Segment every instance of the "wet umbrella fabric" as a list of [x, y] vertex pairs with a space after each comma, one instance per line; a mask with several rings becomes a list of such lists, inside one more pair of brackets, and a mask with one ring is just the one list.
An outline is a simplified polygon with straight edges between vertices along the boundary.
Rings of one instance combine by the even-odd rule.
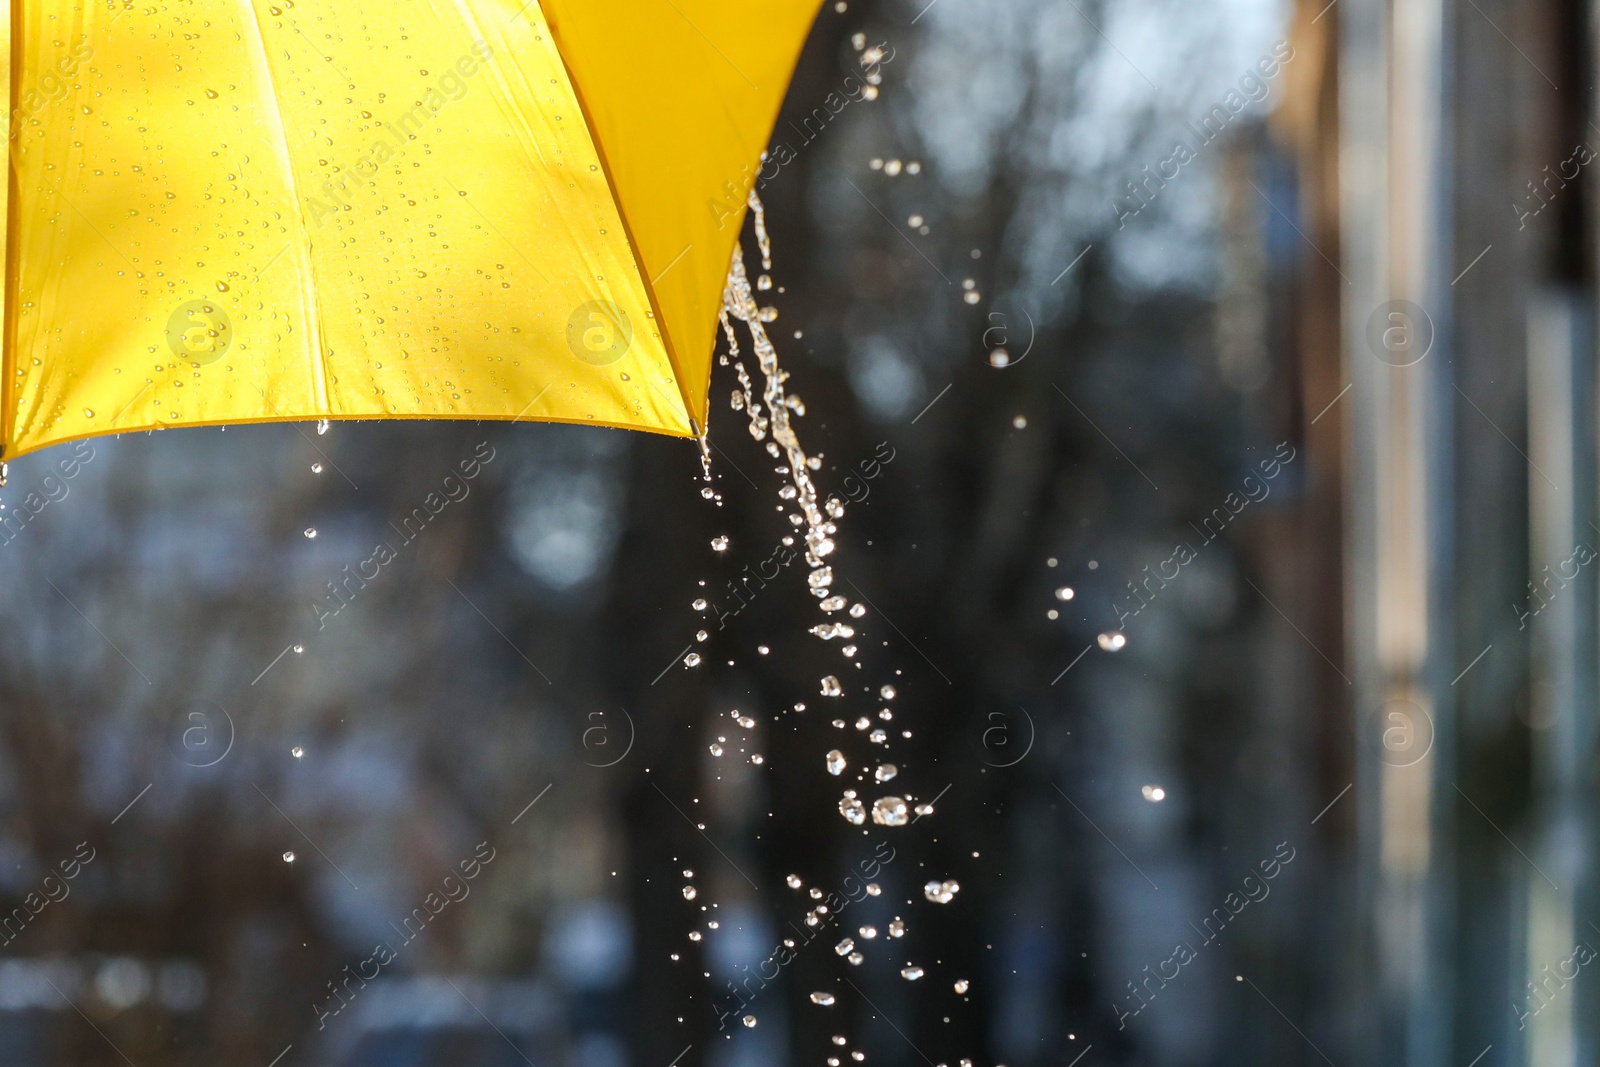
[[300, 419], [453, 418], [571, 421], [686, 435], [704, 420], [717, 310], [747, 191], [818, 2], [810, 0], [399, 0], [389, 3], [198, 0], [161, 2], [9, 0], [11, 124], [0, 436], [6, 458], [79, 437], [148, 429]]

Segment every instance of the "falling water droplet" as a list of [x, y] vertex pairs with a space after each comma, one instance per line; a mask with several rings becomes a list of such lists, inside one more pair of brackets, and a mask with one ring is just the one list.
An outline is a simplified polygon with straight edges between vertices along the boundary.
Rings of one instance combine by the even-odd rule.
[[1126, 646], [1127, 638], [1123, 633], [1115, 631], [1109, 631], [1098, 634], [1097, 643], [1101, 649], [1108, 652], [1118, 652]]
[[908, 822], [908, 806], [903, 798], [896, 796], [885, 796], [873, 802], [872, 817], [875, 824], [887, 826], [902, 826]]
[[308, 539], [315, 539], [317, 536], [317, 530], [314, 528], [307, 528], [304, 532], [304, 536]]
[[821, 681], [821, 695], [831, 697], [838, 697], [842, 695], [843, 691], [840, 683], [836, 676], [825, 676]]
[[684, 899], [691, 901], [695, 899], [697, 895], [696, 887], [692, 885], [687, 885], [683, 887], [682, 892]]
[[839, 942], [835, 947], [836, 954], [843, 956], [848, 955], [854, 948], [854, 943], [853, 939], [846, 937]]
[[811, 1002], [820, 1006], [833, 1006], [835, 1003], [835, 996], [827, 992], [814, 992], [810, 994]]
[[876, 938], [878, 932], [875, 926], [867, 925], [859, 927], [858, 934], [864, 939], [871, 940]]
[[322, 419], [318, 421], [316, 431], [318, 435], [324, 435], [327, 433], [330, 426], [330, 420], [326, 419]]
[[708, 606], [708, 602], [703, 598], [699, 598], [695, 600], [691, 604], [692, 609], [698, 612], [704, 612]]
[[1073, 588], [1064, 586], [1055, 590], [1055, 598], [1064, 602], [1073, 600], [1075, 596], [1075, 592]]
[[880, 688], [879, 696], [884, 700], [891, 700], [895, 699], [897, 692], [894, 686], [890, 685], [885, 685]]
[[301, 759], [304, 754], [304, 749], [300, 746], [294, 746], [291, 750], [292, 757], [296, 759]]
[[802, 880], [797, 874], [792, 874], [786, 877], [786, 884], [793, 889], [800, 889], [803, 884]]
[[1141, 791], [1144, 798], [1148, 801], [1154, 803], [1158, 803], [1164, 800], [1167, 794], [1163, 787], [1156, 785], [1144, 785]]
[[836, 749], [828, 752], [826, 756], [826, 764], [828, 772], [832, 775], [837, 776], [841, 775], [846, 767], [846, 761], [842, 752]]
[[698, 666], [702, 661], [702, 657], [697, 653], [691, 652], [683, 659], [684, 665], [688, 668], [692, 668]]
[[839, 809], [842, 815], [853, 825], [863, 825], [866, 820], [866, 810], [864, 804], [857, 798], [848, 795], [839, 802]]
[[924, 974], [924, 969], [918, 966], [910, 965], [900, 971], [901, 977], [909, 981], [914, 981], [920, 979]]
[[291, 863], [295, 862], [295, 854], [291, 851], [287, 851], [282, 854], [282, 860], [286, 863]]
[[931, 902], [942, 904], [946, 904], [951, 902], [960, 888], [958, 883], [953, 880], [947, 880], [941, 881], [936, 880], [927, 882], [924, 889], [925, 898]]
[[713, 538], [710, 544], [713, 550], [720, 553], [726, 551], [729, 546], [729, 538], [724, 535]]
[[322, 473], [324, 468], [322, 462], [316, 462], [311, 465], [311, 471], [316, 474]]
[[886, 782], [896, 777], [898, 770], [896, 765], [891, 763], [886, 763], [879, 766], [874, 773], [875, 780], [880, 783]]
[[710, 753], [715, 757], [719, 757], [723, 755], [724, 750], [722, 745], [717, 743], [711, 743], [709, 746]]
[[754, 1028], [758, 1023], [757, 1017], [753, 1015], [745, 1015], [741, 1021], [746, 1028]]
[[960, 995], [964, 995], [970, 987], [969, 981], [965, 979], [960, 979], [955, 982], [953, 987], [956, 994]]

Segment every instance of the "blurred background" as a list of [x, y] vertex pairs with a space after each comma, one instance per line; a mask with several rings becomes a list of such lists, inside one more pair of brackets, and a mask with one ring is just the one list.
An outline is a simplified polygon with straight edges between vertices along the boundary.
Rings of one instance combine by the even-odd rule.
[[[1596, 448], [1593, 11], [1578, 0], [932, 0], [829, 0], [814, 29], [759, 183], [775, 245], [775, 330], [822, 490], [842, 497], [836, 590], [864, 605], [853, 657], [805, 632], [820, 621], [799, 569], [772, 562], [786, 534], [774, 463], [728, 406], [734, 368], [717, 368], [711, 434], [718, 501], [705, 499], [692, 444], [584, 427], [433, 422], [183, 430], [64, 446], [12, 463], [0, 553], [0, 1065], [334, 1067], [1222, 1064], [1600, 1064], [1600, 908], [1596, 844]], [[902, 828], [846, 823], [824, 753], [871, 759], [854, 718], [885, 732], [904, 790], [936, 810]], [[960, 883], [948, 904], [924, 895], [928, 880]], [[844, 676], [842, 702], [818, 694], [825, 675]]]

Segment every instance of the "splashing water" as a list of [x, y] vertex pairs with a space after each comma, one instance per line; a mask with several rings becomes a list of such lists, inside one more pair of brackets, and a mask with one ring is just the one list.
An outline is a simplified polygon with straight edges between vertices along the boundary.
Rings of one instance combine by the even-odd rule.
[[[764, 446], [781, 478], [777, 504], [796, 536], [782, 539], [787, 546], [803, 536], [807, 586], [827, 619], [807, 629], [817, 640], [838, 641], [853, 670], [864, 666], [855, 656], [870, 644], [861, 633], [862, 650], [849, 641], [858, 638], [857, 629], [838, 615], [848, 609], [849, 620], [863, 620], [869, 609], [835, 592], [835, 573], [830, 563], [846, 504], [836, 495], [822, 496], [812, 476], [822, 468], [822, 455], [807, 455], [794, 422], [806, 414], [803, 399], [787, 389], [788, 378], [767, 327], [778, 318], [777, 308], [758, 304], [757, 294], [771, 292], [772, 246], [763, 204], [753, 189], [747, 199], [763, 270], [752, 285], [741, 244], [734, 244], [718, 320], [727, 345], [718, 363], [732, 366], [737, 383], [730, 396], [731, 409], [743, 412], [750, 437]], [[839, 813], [849, 826], [907, 827], [912, 817], [932, 814], [933, 806], [907, 795], [864, 799], [848, 788], [838, 802]], [[865, 949], [879, 937], [880, 927], [866, 925], [832, 945], [841, 963], [863, 966]], [[721, 495], [711, 488], [711, 448], [706, 425], [694, 424], [706, 484], [700, 494], [721, 506]], [[901, 768], [888, 760], [873, 759], [860, 766], [861, 778], [883, 784], [900, 777]], [[890, 734], [865, 715], [851, 716], [863, 743], [887, 747]], [[923, 894], [929, 903], [950, 904], [959, 889], [956, 881], [928, 881]], [[840, 777], [855, 760], [836, 747], [825, 754], [826, 771]], [[802, 919], [807, 928], [825, 927], [836, 920], [827, 905], [818, 903]], [[845, 700], [847, 686], [836, 674], [819, 679], [822, 697]], [[860, 688], [887, 703], [898, 697], [895, 685], [884, 684]], [[734, 710], [728, 714], [754, 740], [757, 719]], [[896, 915], [883, 931], [888, 940], [905, 937], [907, 924]], [[825, 1008], [835, 1004], [834, 994], [818, 990], [808, 996], [812, 1005]], [[907, 962], [898, 971], [907, 982], [923, 978], [924, 968]], [[731, 541], [725, 534], [711, 539], [712, 553], [726, 555]], [[720, 735], [707, 747], [713, 758], [723, 756], [729, 739]], [[805, 882], [793, 873], [783, 880], [791, 890], [804, 890]], [[698, 652], [682, 656], [683, 666], [692, 668], [704, 662]], [[712, 605], [702, 596], [690, 605], [696, 613], [705, 613]], [[884, 888], [873, 882], [866, 887], [867, 896], [881, 897]], [[692, 885], [681, 888], [685, 900], [694, 901], [698, 894]], [[887, 722], [895, 717], [888, 707], [880, 707], [877, 718]], [[849, 719], [833, 719], [834, 728], [847, 729]], [[748, 1028], [757, 1025], [754, 1015], [739, 1020]], [[821, 889], [808, 890], [813, 902], [823, 898]], [[689, 932], [690, 941], [702, 941], [699, 931]], [[861, 1063], [865, 1054], [854, 1052], [850, 1059]], [[750, 762], [759, 766], [764, 759], [752, 754]], [[695, 637], [702, 642], [709, 636], [703, 629]], [[704, 924], [709, 931], [719, 928], [715, 921]], [[832, 1039], [844, 1046], [843, 1035]]]
[[[784, 387], [789, 375], [780, 367], [778, 354], [764, 327], [773, 317], [757, 304], [744, 262], [743, 248], [735, 245], [724, 295], [721, 321], [730, 344], [729, 356], [738, 366], [741, 388], [738, 403], [750, 417], [750, 433], [758, 441], [771, 437], [767, 450], [776, 458], [785, 458], [793, 492], [780, 495], [795, 502], [806, 530], [806, 561], [812, 569], [808, 584], [820, 600], [829, 597], [833, 577], [823, 560], [834, 551], [836, 527], [831, 518], [843, 516], [842, 504], [824, 510], [810, 472], [820, 468], [820, 460], [807, 457], [789, 416], [803, 412], [803, 401]], [[730, 318], [744, 323], [750, 335], [752, 351], [765, 382], [761, 397], [765, 413], [758, 408], [752, 382], [742, 362]], [[764, 207], [753, 189], [748, 199], [764, 269], [771, 269], [771, 242], [766, 228]]]

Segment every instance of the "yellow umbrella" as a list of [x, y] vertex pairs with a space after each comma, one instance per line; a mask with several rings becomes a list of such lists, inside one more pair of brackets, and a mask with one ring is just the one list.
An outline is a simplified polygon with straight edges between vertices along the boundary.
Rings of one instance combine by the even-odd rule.
[[590, 423], [688, 436], [703, 425], [717, 313], [749, 186], [819, 0], [49, 0], [5, 0], [11, 101], [0, 437], [6, 459], [64, 440], [153, 428], [303, 419], [416, 418], [520, 419]]

